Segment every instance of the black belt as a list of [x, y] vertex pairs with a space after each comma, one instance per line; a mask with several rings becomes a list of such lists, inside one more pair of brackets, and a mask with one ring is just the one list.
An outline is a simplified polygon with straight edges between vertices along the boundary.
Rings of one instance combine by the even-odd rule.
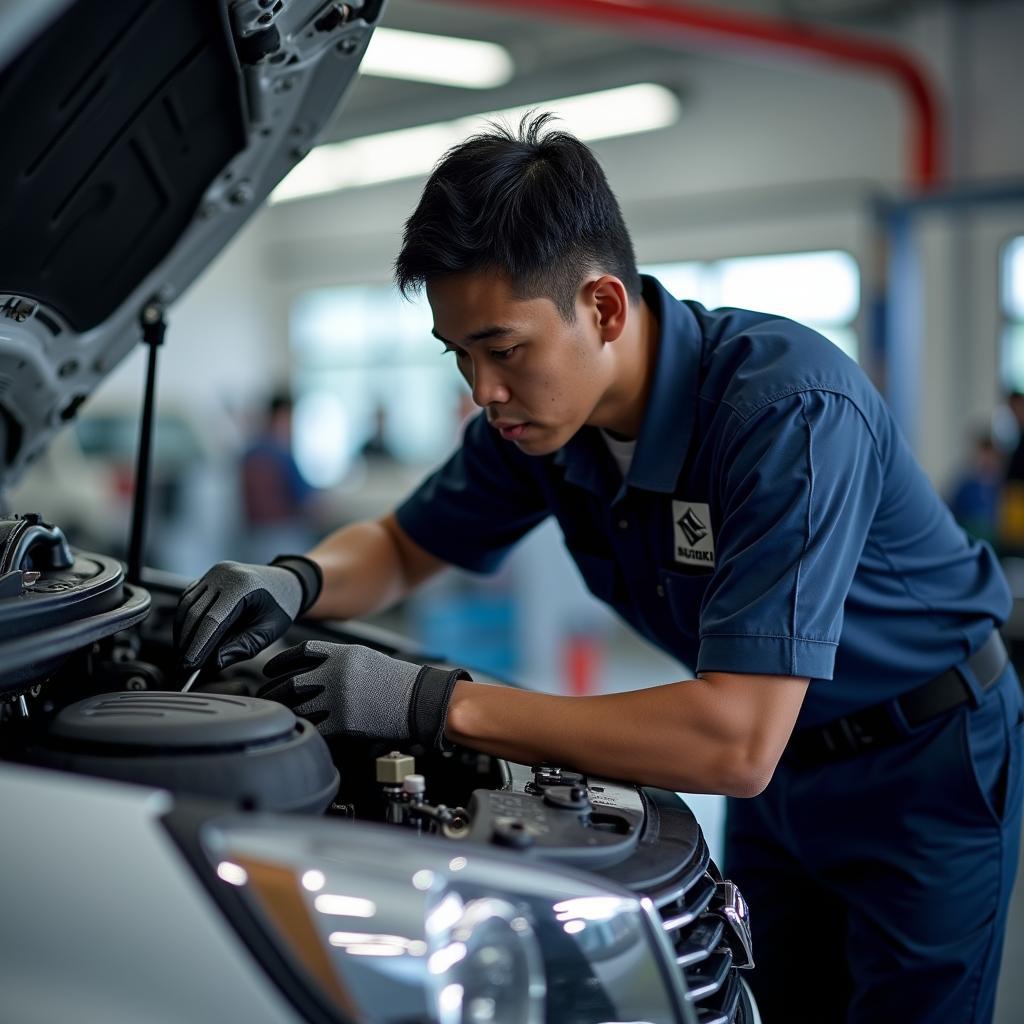
[[[869, 707], [822, 725], [798, 730], [791, 737], [783, 755], [783, 761], [804, 767], [841, 760], [895, 743], [906, 735], [893, 712], [896, 705], [909, 726], [915, 727], [970, 700], [972, 692], [956, 668], [951, 668], [920, 686], [892, 700]], [[1008, 660], [1006, 649], [998, 632], [994, 630], [985, 642], [966, 662], [976, 677], [982, 690], [988, 690], [1002, 674]]]

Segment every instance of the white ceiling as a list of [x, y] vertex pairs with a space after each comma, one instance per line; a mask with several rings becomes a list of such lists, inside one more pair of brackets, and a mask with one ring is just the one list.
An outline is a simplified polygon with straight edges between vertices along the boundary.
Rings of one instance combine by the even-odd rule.
[[[381, 24], [397, 28], [499, 42], [509, 50], [517, 68], [515, 77], [505, 86], [487, 90], [470, 90], [367, 77], [361, 78], [349, 94], [344, 111], [326, 137], [334, 140], [512, 106], [638, 81], [639, 75], [684, 93], [694, 77], [687, 70], [714, 59], [697, 48], [676, 43], [666, 46], [642, 34], [632, 35], [603, 26], [515, 11], [503, 5], [489, 10], [484, 3], [453, 0], [389, 0]], [[891, 31], [910, 9], [923, 6], [910, 0], [714, 0], [701, 0], [701, 4], [716, 12], [729, 11], [779, 18], [796, 18], [802, 23]]]

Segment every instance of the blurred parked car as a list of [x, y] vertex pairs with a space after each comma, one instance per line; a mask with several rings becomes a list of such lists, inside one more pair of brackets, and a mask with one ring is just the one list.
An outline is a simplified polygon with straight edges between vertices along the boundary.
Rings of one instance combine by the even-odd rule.
[[[105, 551], [118, 557], [126, 557], [134, 491], [139, 429], [139, 409], [90, 405], [87, 411], [49, 444], [23, 479], [4, 496], [10, 509], [33, 509], [57, 524], [82, 547]], [[185, 411], [161, 409], [156, 415], [151, 469], [148, 556], [152, 564], [188, 575], [201, 571], [227, 549], [229, 531], [237, 522], [238, 491], [229, 456], [211, 444], [196, 416]]]

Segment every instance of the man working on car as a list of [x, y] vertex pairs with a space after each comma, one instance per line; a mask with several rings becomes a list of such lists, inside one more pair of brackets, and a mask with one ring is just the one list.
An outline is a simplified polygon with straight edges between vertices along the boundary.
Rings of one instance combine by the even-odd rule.
[[980, 1021], [990, 1019], [1020, 827], [1020, 689], [995, 630], [1009, 612], [1009, 592], [989, 547], [966, 539], [919, 470], [882, 400], [856, 365], [813, 331], [777, 316], [675, 301], [653, 278], [640, 278], [618, 205], [590, 151], [569, 135], [546, 131], [542, 116], [513, 133], [495, 128], [450, 151], [434, 171], [406, 228], [396, 276], [403, 291], [425, 285], [437, 337], [453, 355], [482, 412], [469, 424], [460, 449], [390, 516], [337, 530], [306, 556], [282, 556], [269, 567], [221, 562], [184, 594], [175, 627], [188, 667], [212, 655], [220, 667], [252, 655], [282, 635], [298, 614], [343, 620], [383, 609], [450, 564], [487, 573], [531, 529], [553, 514], [589, 587], [642, 634], [695, 669], [696, 678], [626, 693], [573, 698], [474, 683], [461, 673], [410, 665], [362, 647], [310, 641], [270, 661], [265, 695], [286, 701], [329, 736], [350, 734], [416, 744], [456, 743], [528, 764], [546, 761], [673, 790], [753, 798], [730, 801], [726, 868], [753, 906], [756, 993], [767, 1021]]

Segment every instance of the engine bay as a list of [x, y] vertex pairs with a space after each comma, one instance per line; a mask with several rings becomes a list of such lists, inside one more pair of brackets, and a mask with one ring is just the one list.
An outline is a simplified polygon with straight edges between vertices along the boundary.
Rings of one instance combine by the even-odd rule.
[[280, 648], [312, 638], [363, 644], [413, 661], [417, 656], [399, 639], [353, 624], [298, 622], [284, 639], [255, 658], [222, 671], [205, 668], [189, 691], [172, 638], [172, 621], [185, 580], [149, 571], [138, 584], [127, 583], [121, 563], [105, 556], [73, 551], [60, 529], [33, 515], [0, 520], [0, 760], [167, 790], [183, 805], [213, 801], [227, 812], [313, 815], [344, 829], [346, 822], [377, 823], [404, 833], [410, 843], [429, 835], [463, 849], [491, 845], [532, 861], [549, 862], [599, 875], [650, 899], [658, 911], [703, 1024], [744, 1020], [737, 968], [752, 966], [746, 905], [711, 860], [698, 822], [678, 794], [582, 774], [565, 765], [520, 765], [467, 748], [395, 750], [359, 737], [323, 738], [312, 725], [281, 704], [255, 696], [265, 681], [261, 668]]
[[[49, 553], [67, 548], [60, 531], [32, 518], [38, 541], [25, 561], [38, 568], [9, 571], [5, 577], [21, 575], [21, 591], [4, 599], [32, 612], [37, 626], [47, 605], [44, 631], [72, 633], [81, 643], [83, 621], [108, 620], [143, 614], [142, 620], [63, 654], [59, 640], [49, 648], [22, 632], [4, 641], [35, 651], [36, 661], [17, 667], [5, 658], [5, 685], [0, 704], [0, 750], [5, 758], [76, 773], [167, 788], [177, 795], [224, 800], [239, 810], [318, 814], [333, 818], [383, 822], [421, 834], [439, 835], [455, 842], [482, 842], [592, 869], [611, 869], [635, 853], [641, 837], [653, 828], [650, 800], [640, 788], [605, 780], [591, 780], [563, 765], [517, 765], [474, 751], [395, 751], [357, 737], [324, 741], [315, 729], [284, 706], [255, 696], [265, 681], [260, 669], [278, 648], [224, 671], [205, 670], [188, 693], [170, 637], [178, 589], [155, 580], [144, 592], [123, 582], [120, 604], [109, 597], [121, 570], [115, 560], [79, 553], [48, 565]], [[411, 654], [358, 635], [358, 629], [301, 622], [278, 647], [316, 637], [365, 644], [410, 658]], [[702, 839], [694, 821], [687, 835], [676, 836], [688, 850], [673, 849], [668, 860], [691, 859]], [[97, 594], [107, 594], [107, 610], [96, 613]], [[649, 886], [657, 880], [649, 874], [630, 883]], [[55, 622], [62, 607], [64, 623]]]

